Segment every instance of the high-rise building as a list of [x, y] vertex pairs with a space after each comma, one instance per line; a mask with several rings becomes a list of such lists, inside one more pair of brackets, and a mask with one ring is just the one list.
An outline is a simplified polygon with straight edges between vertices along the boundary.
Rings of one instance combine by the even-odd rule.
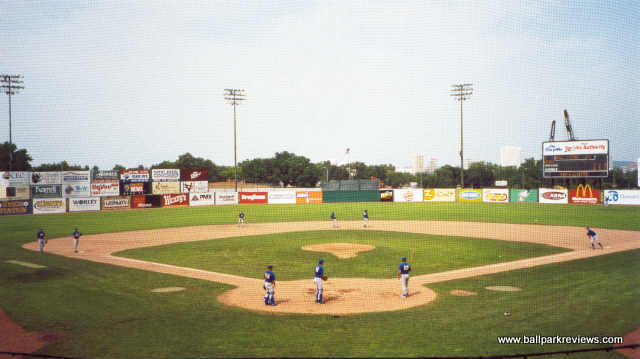
[[429, 173], [433, 173], [438, 168], [437, 165], [437, 159], [433, 157], [431, 157], [428, 164], [427, 163], [426, 171]]
[[504, 167], [507, 166], [512, 166], [519, 167], [521, 163], [520, 155], [521, 149], [520, 147], [510, 146], [500, 146], [500, 165]]
[[413, 159], [413, 167], [414, 173], [423, 173], [426, 171], [425, 166], [424, 155], [422, 154], [416, 154]]
[[463, 163], [463, 167], [466, 171], [467, 168], [468, 170], [470, 166], [474, 161], [472, 159], [465, 158]]

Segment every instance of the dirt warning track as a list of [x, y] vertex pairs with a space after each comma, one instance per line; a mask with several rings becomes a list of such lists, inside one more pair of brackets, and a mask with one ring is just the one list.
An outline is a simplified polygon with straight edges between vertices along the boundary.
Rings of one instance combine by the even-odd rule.
[[[340, 229], [332, 229], [330, 222], [292, 222], [237, 225], [215, 225], [135, 231], [82, 236], [79, 253], [74, 253], [72, 237], [51, 239], [45, 248], [46, 252], [69, 257], [139, 269], [229, 284], [237, 287], [221, 294], [217, 299], [226, 305], [271, 312], [343, 315], [359, 313], [400, 310], [426, 304], [436, 298], [436, 293], [423, 285], [449, 280], [472, 277], [547, 264], [567, 261], [640, 248], [640, 232], [620, 230], [594, 229], [605, 246], [604, 250], [592, 250], [583, 228], [577, 227], [465, 222], [429, 221], [375, 221], [364, 229], [360, 221], [342, 222]], [[546, 256], [417, 276], [410, 278], [411, 295], [407, 298], [400, 298], [400, 283], [398, 279], [331, 278], [324, 284], [326, 303], [321, 305], [314, 303], [314, 287], [312, 279], [291, 281], [278, 281], [276, 288], [277, 306], [264, 306], [262, 280], [227, 274], [113, 256], [112, 253], [128, 249], [184, 242], [287, 232], [308, 231], [312, 230], [374, 230], [482, 238], [544, 244], [572, 249], [568, 252]], [[24, 244], [25, 249], [37, 250], [37, 242]]]

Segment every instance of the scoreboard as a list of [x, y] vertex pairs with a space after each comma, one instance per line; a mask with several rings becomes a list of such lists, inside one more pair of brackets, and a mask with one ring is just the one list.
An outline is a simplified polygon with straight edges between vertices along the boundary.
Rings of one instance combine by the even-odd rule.
[[573, 178], [596, 177], [608, 177], [609, 161], [609, 143], [607, 139], [601, 140], [582, 140], [559, 142], [545, 142], [542, 144], [543, 160], [543, 178]]

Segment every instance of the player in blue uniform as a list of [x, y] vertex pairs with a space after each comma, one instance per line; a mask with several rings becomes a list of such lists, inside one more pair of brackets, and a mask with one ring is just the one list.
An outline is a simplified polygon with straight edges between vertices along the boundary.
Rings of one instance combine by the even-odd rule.
[[363, 213], [363, 225], [364, 227], [368, 227], [369, 216], [368, 211], [366, 208]]
[[238, 223], [239, 225], [244, 224], [245, 219], [245, 215], [243, 211], [241, 211], [238, 216]]
[[44, 232], [42, 227], [40, 227], [38, 232], [37, 233], [37, 238], [39, 250], [42, 254], [45, 245], [47, 241], [45, 238], [45, 232]]
[[595, 232], [588, 226], [586, 227], [587, 231], [587, 235], [590, 239], [590, 243], [592, 247], [592, 249], [596, 249], [594, 243], [597, 242], [601, 249], [605, 249], [604, 248], [602, 244], [598, 239], [596, 232]]
[[77, 227], [76, 227], [72, 235], [74, 242], [74, 253], [78, 253], [78, 251], [79, 239], [82, 234], [78, 231]]
[[402, 257], [402, 262], [398, 267], [398, 276], [401, 280], [402, 290], [402, 297], [408, 297], [409, 293], [408, 285], [409, 279], [409, 272], [411, 271], [411, 267], [409, 263], [406, 262], [406, 257]]
[[323, 259], [319, 259], [318, 264], [314, 270], [314, 282], [316, 286], [315, 299], [316, 303], [322, 304], [324, 303], [322, 298], [323, 288], [323, 280], [326, 280], [324, 276], [324, 270], [322, 265], [324, 261]]
[[336, 216], [334, 211], [332, 211], [330, 215], [331, 220], [332, 218], [333, 223], [333, 227], [336, 228], [338, 227], [338, 224]]
[[264, 297], [264, 301], [265, 305], [276, 305], [274, 297], [275, 292], [276, 278], [275, 274], [272, 272], [273, 266], [268, 264], [267, 269], [264, 273], [264, 277], [265, 281], [264, 284], [264, 288], [266, 292]]

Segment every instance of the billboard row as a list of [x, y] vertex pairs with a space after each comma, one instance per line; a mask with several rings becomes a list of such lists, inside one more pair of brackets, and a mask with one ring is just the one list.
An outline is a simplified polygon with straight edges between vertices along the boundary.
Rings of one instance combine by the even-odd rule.
[[312, 204], [323, 203], [322, 191], [318, 190], [307, 190], [303, 191], [296, 191], [296, 204]]
[[600, 190], [596, 189], [592, 189], [589, 184], [585, 185], [579, 184], [577, 189], [573, 189], [569, 190], [569, 203], [576, 204], [600, 204]]
[[189, 194], [185, 193], [179, 193], [175, 194], [166, 194], [162, 195], [162, 207], [183, 207], [189, 205]]
[[137, 182], [150, 182], [150, 174], [149, 170], [126, 169], [128, 170], [120, 170], [120, 181], [130, 183]]
[[32, 172], [31, 179], [31, 185], [62, 185], [62, 172]]
[[153, 182], [178, 182], [180, 179], [180, 169], [151, 169], [151, 178]]
[[62, 184], [43, 184], [41, 185], [37, 185], [31, 186], [31, 198], [58, 198], [62, 197]]
[[180, 190], [179, 192], [183, 193], [187, 193], [194, 192], [199, 193], [208, 192], [208, 181], [182, 181], [184, 182], [180, 182]]
[[538, 189], [511, 189], [509, 193], [509, 197], [510, 202], [538, 202]]
[[393, 202], [394, 197], [393, 194], [393, 189], [380, 189], [380, 201], [383, 202]]
[[9, 187], [0, 187], [0, 200], [27, 200], [31, 198], [30, 193], [30, 186], [11, 186]]
[[156, 181], [152, 182], [152, 188], [151, 193], [154, 194], [161, 194], [180, 193], [180, 182], [154, 182]]
[[213, 192], [207, 192], [205, 193], [193, 193], [189, 194], [189, 205], [192, 206], [210, 206], [215, 204], [215, 193]]
[[121, 197], [115, 196], [117, 197], [101, 197], [101, 210], [105, 210], [128, 209], [131, 208], [131, 197], [125, 196], [127, 197]]
[[236, 192], [215, 192], [215, 203], [216, 205], [220, 205], [237, 204], [238, 202], [238, 193]]
[[66, 212], [66, 199], [62, 198], [40, 198], [33, 200], [33, 213], [36, 214], [64, 213]]
[[182, 169], [180, 172], [180, 181], [208, 181], [208, 169]]
[[137, 209], [153, 208], [157, 208], [162, 207], [163, 200], [161, 195], [135, 195], [131, 197], [131, 202], [132, 208]]
[[99, 211], [101, 207], [101, 202], [99, 197], [90, 197], [88, 198], [73, 198], [69, 199], [69, 212], [97, 211]]
[[106, 196], [117, 196], [120, 194], [120, 190], [119, 181], [116, 179], [96, 179], [91, 182], [91, 196], [99, 196], [97, 197]]
[[62, 174], [62, 181], [63, 197], [67, 198], [90, 197], [90, 171], [63, 171]]
[[238, 204], [266, 204], [268, 201], [268, 192], [238, 192]]
[[393, 189], [393, 202], [423, 202], [423, 189], [415, 189], [411, 188], [409, 189]]
[[568, 204], [568, 191], [565, 189], [558, 189], [540, 188], [539, 191], [538, 201], [541, 203], [564, 204]]
[[607, 204], [633, 205], [640, 205], [640, 190], [604, 190], [604, 198]]
[[29, 186], [31, 182], [31, 176], [32, 172], [22, 171], [6, 171], [4, 172], [0, 172], [0, 186], [9, 187]]
[[482, 190], [480, 189], [459, 189], [458, 192], [457, 196], [457, 200], [460, 202], [481, 202], [482, 200]]
[[268, 191], [268, 204], [294, 204], [297, 202], [296, 197], [296, 190], [280, 190], [276, 191]]
[[482, 190], [482, 201], [488, 203], [509, 203], [509, 189], [505, 188], [486, 188]]
[[438, 188], [436, 189], [424, 189], [423, 193], [423, 197], [424, 201], [435, 202], [451, 202], [455, 201], [455, 194], [456, 190], [453, 188]]

